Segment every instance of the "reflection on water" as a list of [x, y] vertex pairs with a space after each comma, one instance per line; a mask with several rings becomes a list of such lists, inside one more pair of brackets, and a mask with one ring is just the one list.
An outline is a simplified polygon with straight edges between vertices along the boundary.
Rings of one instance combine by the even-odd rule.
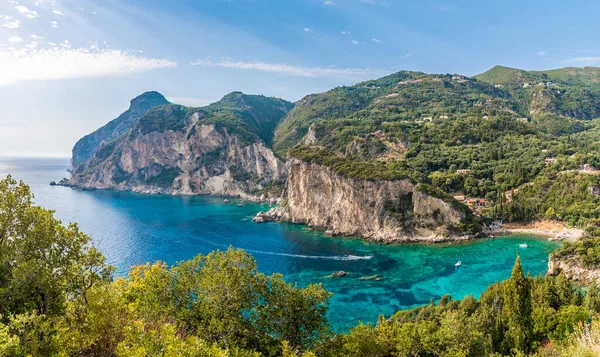
[[[331, 300], [330, 321], [337, 330], [345, 330], [359, 321], [374, 322], [380, 313], [388, 316], [402, 308], [428, 303], [431, 298], [438, 299], [447, 292], [457, 299], [472, 294], [476, 296], [490, 284], [508, 277], [517, 252], [521, 255], [525, 270], [535, 275], [545, 273], [548, 255], [558, 244], [526, 236], [487, 239], [469, 243], [429, 245], [418, 244], [404, 245], [385, 245], [369, 243], [354, 239], [324, 237], [321, 232], [297, 225], [272, 223], [254, 224], [251, 219], [258, 211], [268, 209], [269, 205], [245, 203], [239, 208], [235, 199], [226, 204], [222, 198], [198, 196], [190, 197], [172, 197], [164, 195], [144, 195], [121, 192], [101, 191], [80, 191], [62, 187], [52, 187], [47, 184], [67, 175], [68, 160], [48, 159], [0, 159], [0, 176], [9, 173], [30, 185], [39, 205], [56, 210], [56, 215], [65, 222], [78, 222], [82, 230], [91, 236], [110, 262], [118, 268], [117, 274], [124, 275], [132, 265], [159, 260], [172, 264], [199, 254], [229, 247], [243, 248], [254, 255], [262, 272], [269, 273], [278, 272], [284, 274], [287, 280], [302, 286], [312, 283], [321, 283], [335, 294]], [[348, 272], [347, 277], [327, 278], [331, 273], [340, 270]], [[378, 275], [379, 280], [359, 280]], [[453, 267], [456, 261], [464, 262], [460, 268]], [[519, 248], [519, 243], [527, 242], [528, 248]]]

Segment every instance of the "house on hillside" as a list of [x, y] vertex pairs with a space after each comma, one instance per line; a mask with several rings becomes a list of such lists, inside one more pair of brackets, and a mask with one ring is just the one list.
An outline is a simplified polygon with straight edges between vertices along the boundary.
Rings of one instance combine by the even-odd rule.
[[422, 119], [425, 121], [430, 122], [434, 119], [431, 117], [426, 117]]
[[469, 80], [465, 77], [460, 75], [453, 75], [452, 78], [452, 80], [457, 82], [460, 83], [466, 82]]
[[450, 117], [447, 115], [440, 115], [439, 118], [442, 119], [447, 119]]
[[470, 171], [470, 169], [458, 169], [457, 171], [456, 169], [456, 174], [468, 174]]
[[523, 84], [523, 88], [527, 88], [531, 86], [530, 83], [526, 83], [528, 82], [524, 83]]
[[488, 120], [489, 116], [488, 115], [484, 115], [482, 118], [482, 119], [487, 120]]
[[529, 122], [528, 118], [517, 118], [517, 120], [524, 123], [528, 123]]
[[546, 166], [553, 165], [551, 164], [556, 164], [558, 161], [558, 159], [556, 158], [546, 158], [545, 161]]

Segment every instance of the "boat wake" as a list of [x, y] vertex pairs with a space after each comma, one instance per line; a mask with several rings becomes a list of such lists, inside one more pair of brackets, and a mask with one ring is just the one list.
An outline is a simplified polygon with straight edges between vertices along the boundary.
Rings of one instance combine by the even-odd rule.
[[250, 250], [246, 249], [247, 252], [258, 254], [271, 255], [293, 257], [297, 258], [312, 259], [337, 260], [344, 261], [367, 260], [372, 259], [372, 256], [358, 256], [354, 255], [332, 256], [305, 255], [297, 254], [279, 253], [273, 252], [269, 252], [254, 250]]

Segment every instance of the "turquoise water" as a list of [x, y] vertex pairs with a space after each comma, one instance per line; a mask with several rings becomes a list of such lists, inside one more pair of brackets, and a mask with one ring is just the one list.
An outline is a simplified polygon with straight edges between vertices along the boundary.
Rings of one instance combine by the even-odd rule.
[[[548, 255], [559, 244], [529, 236], [517, 236], [480, 240], [468, 243], [429, 245], [418, 244], [404, 245], [384, 245], [368, 243], [355, 239], [331, 238], [323, 236], [322, 232], [297, 225], [272, 223], [256, 224], [251, 221], [257, 211], [268, 209], [269, 205], [244, 203], [240, 208], [234, 199], [226, 205], [222, 198], [198, 196], [192, 197], [172, 197], [164, 195], [145, 195], [105, 191], [80, 191], [62, 187], [50, 187], [49, 182], [67, 176], [68, 159], [0, 159], [0, 177], [9, 173], [30, 185], [39, 205], [56, 210], [56, 215], [65, 222], [78, 222], [82, 230], [91, 236], [111, 263], [118, 268], [118, 275], [125, 275], [131, 265], [160, 260], [172, 264], [196, 255], [231, 246], [247, 250], [257, 259], [260, 270], [266, 273], [280, 272], [290, 281], [302, 286], [320, 282], [335, 295], [331, 298], [330, 321], [336, 330], [345, 331], [359, 321], [374, 322], [380, 313], [388, 316], [400, 309], [428, 303], [431, 298], [438, 299], [447, 292], [457, 299], [472, 294], [477, 297], [489, 284], [508, 278], [517, 252], [521, 255], [525, 271], [534, 275], [545, 274]], [[348, 276], [337, 278], [325, 278], [339, 269], [348, 272]], [[381, 279], [364, 281], [358, 278], [377, 274]], [[518, 247], [524, 241], [530, 246], [526, 250]], [[459, 259], [464, 264], [456, 269], [454, 265]]]

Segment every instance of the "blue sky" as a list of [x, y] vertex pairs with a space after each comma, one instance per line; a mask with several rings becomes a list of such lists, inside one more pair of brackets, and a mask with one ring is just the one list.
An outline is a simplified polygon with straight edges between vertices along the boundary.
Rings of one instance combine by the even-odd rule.
[[209, 103], [234, 90], [280, 97], [294, 101], [307, 94], [382, 76], [403, 69], [443, 73], [477, 74], [499, 64], [527, 69], [542, 69], [600, 64], [600, 47], [596, 38], [600, 26], [596, 18], [600, 10], [600, 3], [595, 1], [489, 1], [297, 0], [209, 0], [195, 1], [173, 0], [88, 1], [54, 0], [0, 0], [0, 155], [67, 155], [77, 139], [102, 125], [126, 109], [130, 99], [147, 90], [158, 90], [173, 102], [197, 106]]

